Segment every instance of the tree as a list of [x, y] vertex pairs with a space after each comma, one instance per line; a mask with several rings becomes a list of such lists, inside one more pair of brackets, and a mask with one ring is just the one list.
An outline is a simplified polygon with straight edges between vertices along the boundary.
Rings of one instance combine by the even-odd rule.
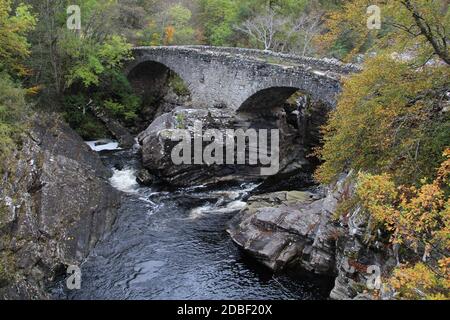
[[312, 39], [321, 31], [322, 17], [323, 13], [319, 10], [311, 10], [311, 8], [307, 8], [305, 3], [298, 2], [296, 5], [280, 1], [272, 3], [266, 3], [262, 8], [258, 8], [258, 12], [253, 12], [248, 19], [234, 28], [247, 35], [258, 43], [263, 45], [263, 49], [284, 52], [292, 52], [304, 56], [308, 53], [312, 53], [311, 47]]
[[[382, 10], [383, 21], [381, 30], [368, 30], [366, 23], [367, 1], [351, 0], [343, 3], [342, 8], [329, 12], [326, 25], [329, 30], [318, 38], [332, 51], [344, 44], [346, 59], [350, 59], [359, 53], [372, 52], [366, 59], [362, 71], [345, 79], [336, 109], [332, 112], [327, 125], [323, 127], [324, 145], [318, 152], [324, 161], [315, 174], [320, 182], [332, 182], [344, 171], [353, 169], [358, 172], [356, 197], [350, 201], [352, 206], [358, 206], [370, 215], [374, 240], [385, 241], [379, 235], [390, 235], [390, 242], [400, 245], [404, 251], [403, 264], [397, 267], [391, 275], [387, 275], [388, 282], [400, 298], [429, 299], [448, 299], [449, 285], [450, 189], [449, 181], [450, 169], [450, 121], [448, 89], [450, 85], [450, 69], [447, 62], [449, 15], [448, 7], [437, 1], [374, 1]], [[342, 211], [348, 211], [347, 205]]]
[[12, 11], [12, 0], [0, 0], [0, 69], [4, 69], [8, 71], [14, 71], [24, 75], [26, 71], [23, 65], [23, 59], [27, 57], [30, 53], [29, 44], [27, 41], [26, 34], [34, 28], [36, 21], [35, 17], [30, 12], [30, 7], [26, 5], [22, 4], [16, 7], [15, 12]]
[[189, 24], [191, 20], [192, 14], [190, 10], [180, 4], [177, 4], [172, 6], [166, 11], [167, 19], [169, 26], [165, 28], [167, 34], [167, 28], [171, 27], [173, 32], [172, 36], [174, 44], [193, 44], [194, 40], [195, 31]]
[[208, 44], [218, 46], [228, 46], [233, 44], [232, 38], [234, 34], [234, 30], [233, 26], [238, 22], [239, 6], [239, 1], [233, 0], [200, 0], [199, 7], [200, 5], [199, 22], [204, 30], [204, 34], [207, 40]]
[[[439, 56], [445, 62], [450, 65], [450, 55], [448, 43], [450, 41], [448, 28], [450, 27], [450, 13], [448, 5], [448, 2], [440, 8], [438, 2], [420, 1], [405, 0], [399, 2], [408, 10], [414, 21], [415, 26], [411, 27], [407, 25], [398, 24], [394, 25], [407, 32], [413, 37], [420, 37], [425, 38], [433, 48], [435, 54]], [[439, 19], [441, 13], [445, 14], [444, 20]], [[419, 29], [416, 31], [412, 29]]]
[[448, 253], [450, 249], [450, 148], [445, 150], [443, 156], [446, 158], [437, 171], [437, 177], [433, 182], [423, 184], [418, 188], [414, 186], [396, 186], [389, 175], [385, 174], [376, 176], [368, 174], [360, 174], [358, 180], [357, 196], [362, 207], [369, 212], [376, 222], [381, 223], [385, 229], [391, 232], [391, 242], [402, 245], [421, 255], [421, 261], [399, 266], [394, 272], [389, 282], [399, 293], [401, 298], [416, 299], [449, 299], [450, 285], [449, 278], [450, 274]]
[[8, 0], [0, 0], [0, 164], [0, 172], [4, 170], [3, 165], [13, 148], [21, 130], [21, 125], [26, 112], [25, 91], [15, 82], [11, 76], [13, 73], [16, 77], [26, 73], [23, 60], [29, 55], [29, 44], [26, 37], [27, 33], [32, 30], [36, 22], [35, 17], [31, 15], [29, 6], [20, 4], [13, 11], [12, 7], [12, 1]]
[[111, 37], [117, 33], [116, 25], [120, 25], [117, 1], [107, 0], [81, 0], [77, 2], [81, 9], [82, 23], [80, 31], [68, 30], [66, 24], [67, 15], [66, 10], [71, 1], [63, 0], [27, 0], [32, 5], [39, 21], [31, 38], [32, 54], [28, 66], [33, 72], [33, 76], [29, 79], [32, 85], [45, 84], [43, 94], [50, 100], [59, 100], [65, 91], [72, 84], [73, 68], [80, 70], [80, 63], [89, 62], [90, 66], [85, 67], [93, 70], [96, 66], [95, 59], [88, 58], [99, 44], [111, 41]]
[[22, 131], [21, 125], [24, 119], [26, 112], [25, 91], [20, 86], [16, 84], [6, 72], [1, 72], [0, 75], [0, 173], [3, 172], [5, 160], [8, 158], [11, 152], [16, 146], [16, 141]]
[[135, 45], [140, 45], [145, 37], [145, 31], [149, 25], [156, 11], [158, 11], [160, 6], [161, 0], [142, 0], [138, 1], [134, 0], [120, 0], [117, 4], [117, 18], [114, 24], [118, 31], [120, 29], [120, 34], [124, 36], [129, 42]]
[[[137, 108], [138, 100], [132, 94], [131, 90], [121, 72], [123, 62], [131, 57], [131, 46], [116, 27], [121, 25], [122, 21], [120, 17], [119, 6], [116, 1], [106, 0], [78, 0], [81, 9], [82, 21], [81, 30], [68, 30], [66, 24], [67, 15], [66, 11], [69, 0], [53, 0], [35, 1], [30, 1], [37, 13], [39, 21], [31, 38], [32, 52], [28, 65], [34, 73], [27, 79], [31, 86], [44, 88], [38, 96], [38, 106], [42, 108], [49, 108], [62, 112], [71, 126], [79, 131], [85, 138], [102, 136], [103, 131], [96, 129], [102, 127], [89, 112], [89, 106], [94, 104], [107, 110], [113, 108], [112, 113], [119, 118], [123, 116], [128, 119], [132, 117]], [[125, 89], [112, 92], [108, 89], [118, 82]]]
[[170, 25], [165, 28], [164, 43], [165, 45], [169, 45], [173, 43], [175, 31], [175, 28], [172, 26]]
[[131, 58], [131, 45], [127, 43], [125, 39], [117, 35], [113, 35], [105, 39], [103, 43], [99, 43], [81, 38], [72, 33], [68, 33], [61, 44], [61, 48], [72, 62], [68, 68], [64, 88], [67, 89], [72, 85], [78, 81], [82, 83], [86, 89], [93, 85], [99, 85], [101, 75], [109, 70], [120, 69], [125, 61]]
[[319, 37], [317, 43], [321, 43], [327, 51], [337, 44], [344, 42], [348, 49], [345, 59], [350, 59], [356, 54], [372, 49], [381, 49], [391, 52], [405, 52], [412, 51], [418, 60], [424, 63], [435, 55], [449, 65], [450, 13], [448, 2], [421, 0], [400, 0], [390, 1], [380, 0], [372, 1], [370, 5], [378, 5], [381, 10], [382, 26], [380, 30], [374, 29], [370, 31], [367, 27], [367, 12], [368, 3], [364, 0], [351, 0], [344, 2], [340, 10], [334, 10], [329, 13], [326, 25], [328, 32]]
[[290, 52], [297, 53], [303, 56], [314, 53], [315, 50], [312, 49], [313, 43], [313, 39], [322, 31], [322, 19], [323, 13], [319, 10], [314, 12], [302, 12], [297, 18], [292, 20], [287, 26], [287, 30], [284, 36], [286, 40], [281, 42], [282, 44], [280, 50], [282, 52], [286, 51]]
[[415, 183], [426, 177], [432, 177], [436, 166], [442, 161], [442, 153], [446, 146], [450, 145], [450, 114], [444, 111], [446, 95], [449, 86], [450, 72], [449, 68], [441, 64], [418, 69], [405, 62], [399, 61], [388, 55], [379, 55], [367, 61], [362, 72], [345, 80], [342, 93], [337, 106], [323, 130], [324, 146], [319, 153], [324, 161], [316, 173], [316, 177], [322, 182], [331, 182], [342, 172], [349, 169], [362, 170], [377, 174], [384, 172], [390, 172], [398, 183]]
[[196, 41], [195, 36], [196, 32], [192, 26], [192, 11], [180, 3], [178, 4], [170, 5], [167, 7], [160, 7], [157, 12], [150, 14], [148, 18], [149, 20], [145, 29], [143, 32], [141, 43], [145, 45], [169, 45], [174, 44], [178, 45], [185, 44], [194, 44]]
[[276, 14], [275, 10], [271, 7], [267, 5], [265, 14], [254, 17], [243, 22], [241, 26], [236, 26], [236, 29], [241, 31], [248, 35], [255, 40], [263, 45], [265, 51], [266, 50], [272, 49], [276, 46], [275, 39], [276, 35], [281, 32], [282, 27], [286, 24], [286, 20]]

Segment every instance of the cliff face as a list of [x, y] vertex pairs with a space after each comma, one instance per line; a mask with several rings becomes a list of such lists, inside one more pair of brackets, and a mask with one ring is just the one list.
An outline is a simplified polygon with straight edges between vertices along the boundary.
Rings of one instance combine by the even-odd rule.
[[[352, 210], [339, 218], [335, 214], [341, 201], [350, 196], [354, 189], [349, 177], [345, 176], [336, 184], [316, 193], [294, 191], [265, 194], [251, 197], [245, 209], [232, 220], [227, 231], [238, 246], [252, 255], [262, 263], [276, 272], [291, 268], [302, 270], [320, 275], [336, 277], [334, 287], [330, 294], [331, 299], [371, 299], [375, 296], [370, 294], [371, 288], [376, 287], [374, 270], [368, 267], [380, 268], [380, 276], [395, 265], [396, 261], [393, 249], [369, 241], [370, 219], [361, 209]], [[389, 292], [382, 292], [382, 298], [386, 298]]]
[[0, 187], [0, 298], [9, 299], [27, 299], [48, 298], [44, 287], [57, 273], [65, 273], [66, 265], [78, 265], [87, 255], [100, 238], [109, 231], [115, 219], [120, 196], [108, 183], [108, 171], [103, 165], [98, 155], [91, 151], [78, 135], [65, 124], [53, 118], [40, 116], [34, 119], [20, 149], [2, 177]]

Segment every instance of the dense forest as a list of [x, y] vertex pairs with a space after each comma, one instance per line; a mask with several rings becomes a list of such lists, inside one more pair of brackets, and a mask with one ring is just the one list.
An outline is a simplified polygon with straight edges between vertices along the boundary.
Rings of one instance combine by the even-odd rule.
[[[341, 203], [339, 213], [343, 215], [352, 208], [359, 205], [373, 217], [373, 233], [368, 242], [384, 241], [399, 245], [410, 253], [408, 263], [400, 264], [390, 275], [383, 275], [401, 298], [428, 299], [448, 299], [450, 295], [450, 41], [450, 8], [447, 0], [372, 0], [69, 0], [0, 0], [0, 172], [10, 170], [12, 151], [20, 147], [21, 138], [27, 131], [27, 120], [35, 112], [57, 112], [85, 139], [103, 138], [107, 131], [89, 111], [91, 105], [99, 106], [125, 124], [132, 123], [139, 113], [141, 102], [122, 72], [123, 63], [132, 58], [131, 49], [135, 46], [183, 45], [190, 44], [253, 48], [306, 56], [335, 58], [342, 61], [362, 64], [363, 71], [346, 79], [336, 108], [323, 128], [323, 146], [315, 151], [323, 162], [315, 174], [317, 181], [324, 184], [333, 183], [342, 172], [353, 170], [358, 185], [356, 195]], [[71, 30], [67, 28], [68, 7], [74, 3], [81, 7], [81, 30]], [[381, 28], [368, 29], [367, 5], [378, 5], [381, 10]], [[0, 264], [0, 274], [7, 271]]]

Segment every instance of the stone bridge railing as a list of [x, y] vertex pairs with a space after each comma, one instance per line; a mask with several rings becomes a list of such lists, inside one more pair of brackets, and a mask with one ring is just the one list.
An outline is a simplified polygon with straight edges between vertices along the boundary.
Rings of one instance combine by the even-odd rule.
[[311, 57], [275, 52], [267, 50], [267, 51], [255, 49], [230, 47], [217, 47], [197, 45], [185, 46], [187, 47], [202, 51], [222, 52], [223, 53], [235, 55], [239, 55], [248, 59], [264, 60], [268, 63], [274, 63], [279, 62], [279, 64], [296, 65], [301, 65], [308, 66], [312, 68], [342, 74], [351, 74], [362, 70], [361, 66], [356, 64], [347, 64], [333, 58], [322, 58], [320, 59]]
[[186, 46], [170, 46], [152, 47], [144, 46], [132, 48], [134, 50], [148, 50], [165, 48], [175, 50], [184, 50], [202, 52], [208, 55], [213, 54], [225, 56], [231, 56], [248, 60], [260, 61], [270, 64], [277, 64], [289, 66], [303, 66], [324, 71], [332, 72], [338, 74], [346, 75], [359, 72], [363, 69], [359, 64], [344, 63], [334, 58], [316, 58], [291, 54], [280, 53], [271, 51], [267, 51], [255, 49], [231, 47], [218, 47], [198, 45], [188, 45]]

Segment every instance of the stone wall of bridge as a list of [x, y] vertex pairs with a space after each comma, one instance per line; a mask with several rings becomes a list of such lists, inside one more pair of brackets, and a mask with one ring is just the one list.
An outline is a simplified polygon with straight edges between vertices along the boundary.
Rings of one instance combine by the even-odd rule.
[[[148, 63], [159, 63], [179, 75], [185, 82], [191, 93], [193, 105], [200, 107], [227, 107], [233, 110], [267, 108], [281, 104], [293, 93], [298, 90], [331, 107], [335, 107], [337, 95], [341, 90], [342, 78], [353, 72], [360, 71], [359, 66], [344, 64], [332, 59], [318, 59], [281, 54], [258, 50], [234, 48], [222, 48], [199, 46], [172, 46], [168, 47], [138, 47], [133, 49], [135, 59], [128, 65], [125, 71], [130, 76]], [[148, 74], [148, 77], [156, 79], [161, 75]]]

